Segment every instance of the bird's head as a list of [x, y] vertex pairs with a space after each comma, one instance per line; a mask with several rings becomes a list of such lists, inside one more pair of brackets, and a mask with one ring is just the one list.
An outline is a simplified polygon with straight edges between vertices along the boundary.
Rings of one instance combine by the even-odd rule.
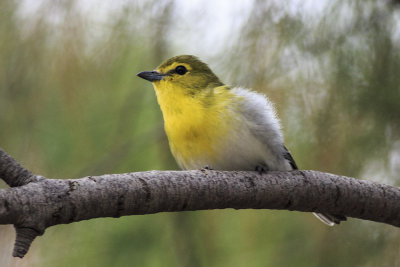
[[137, 76], [152, 82], [157, 92], [158, 91], [167, 91], [168, 93], [179, 94], [186, 94], [192, 96], [205, 90], [223, 85], [216, 75], [211, 70], [207, 65], [194, 56], [190, 55], [182, 55], [173, 57], [165, 61], [157, 67], [157, 69], [153, 71], [146, 71], [138, 73]]

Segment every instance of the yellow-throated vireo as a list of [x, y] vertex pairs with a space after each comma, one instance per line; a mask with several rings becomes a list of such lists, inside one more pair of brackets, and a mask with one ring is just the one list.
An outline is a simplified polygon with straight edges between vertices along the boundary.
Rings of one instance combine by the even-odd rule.
[[[280, 124], [272, 104], [264, 95], [239, 87], [230, 87], [222, 83], [207, 65], [194, 56], [188, 55], [181, 55], [169, 59], [159, 65], [155, 71], [146, 71], [136, 74], [140, 77], [152, 82], [163, 114], [165, 130], [168, 138], [171, 151], [181, 169], [199, 169], [206, 166], [216, 170], [229, 170], [288, 171], [298, 169], [291, 155], [284, 145]], [[345, 219], [345, 216], [313, 213], [323, 222], [331, 226]]]

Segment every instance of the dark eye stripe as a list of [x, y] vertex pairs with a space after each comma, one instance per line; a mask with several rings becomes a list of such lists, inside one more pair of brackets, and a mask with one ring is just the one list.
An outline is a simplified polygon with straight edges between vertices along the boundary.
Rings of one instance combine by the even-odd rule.
[[176, 70], [174, 69], [170, 70], [164, 75], [166, 75], [170, 76], [176, 73]]

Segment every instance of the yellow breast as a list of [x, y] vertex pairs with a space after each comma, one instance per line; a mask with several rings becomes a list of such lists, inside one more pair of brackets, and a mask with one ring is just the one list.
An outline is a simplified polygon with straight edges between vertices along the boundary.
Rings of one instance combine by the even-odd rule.
[[218, 152], [222, 144], [224, 137], [232, 126], [232, 115], [229, 109], [230, 104], [235, 99], [233, 94], [228, 90], [226, 86], [222, 86], [203, 91], [196, 95], [188, 95], [184, 88], [174, 87], [169, 87], [167, 83], [164, 84], [160, 83], [155, 85], [157, 98], [163, 114], [165, 127], [172, 153], [179, 165], [183, 168], [189, 168], [203, 164], [206, 164], [218, 157]]

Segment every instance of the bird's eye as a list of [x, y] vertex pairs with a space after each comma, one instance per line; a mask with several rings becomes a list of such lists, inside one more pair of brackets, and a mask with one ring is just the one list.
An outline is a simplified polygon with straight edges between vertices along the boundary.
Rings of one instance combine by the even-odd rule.
[[175, 72], [180, 75], [184, 75], [187, 71], [187, 70], [184, 66], [180, 65], [175, 68]]

